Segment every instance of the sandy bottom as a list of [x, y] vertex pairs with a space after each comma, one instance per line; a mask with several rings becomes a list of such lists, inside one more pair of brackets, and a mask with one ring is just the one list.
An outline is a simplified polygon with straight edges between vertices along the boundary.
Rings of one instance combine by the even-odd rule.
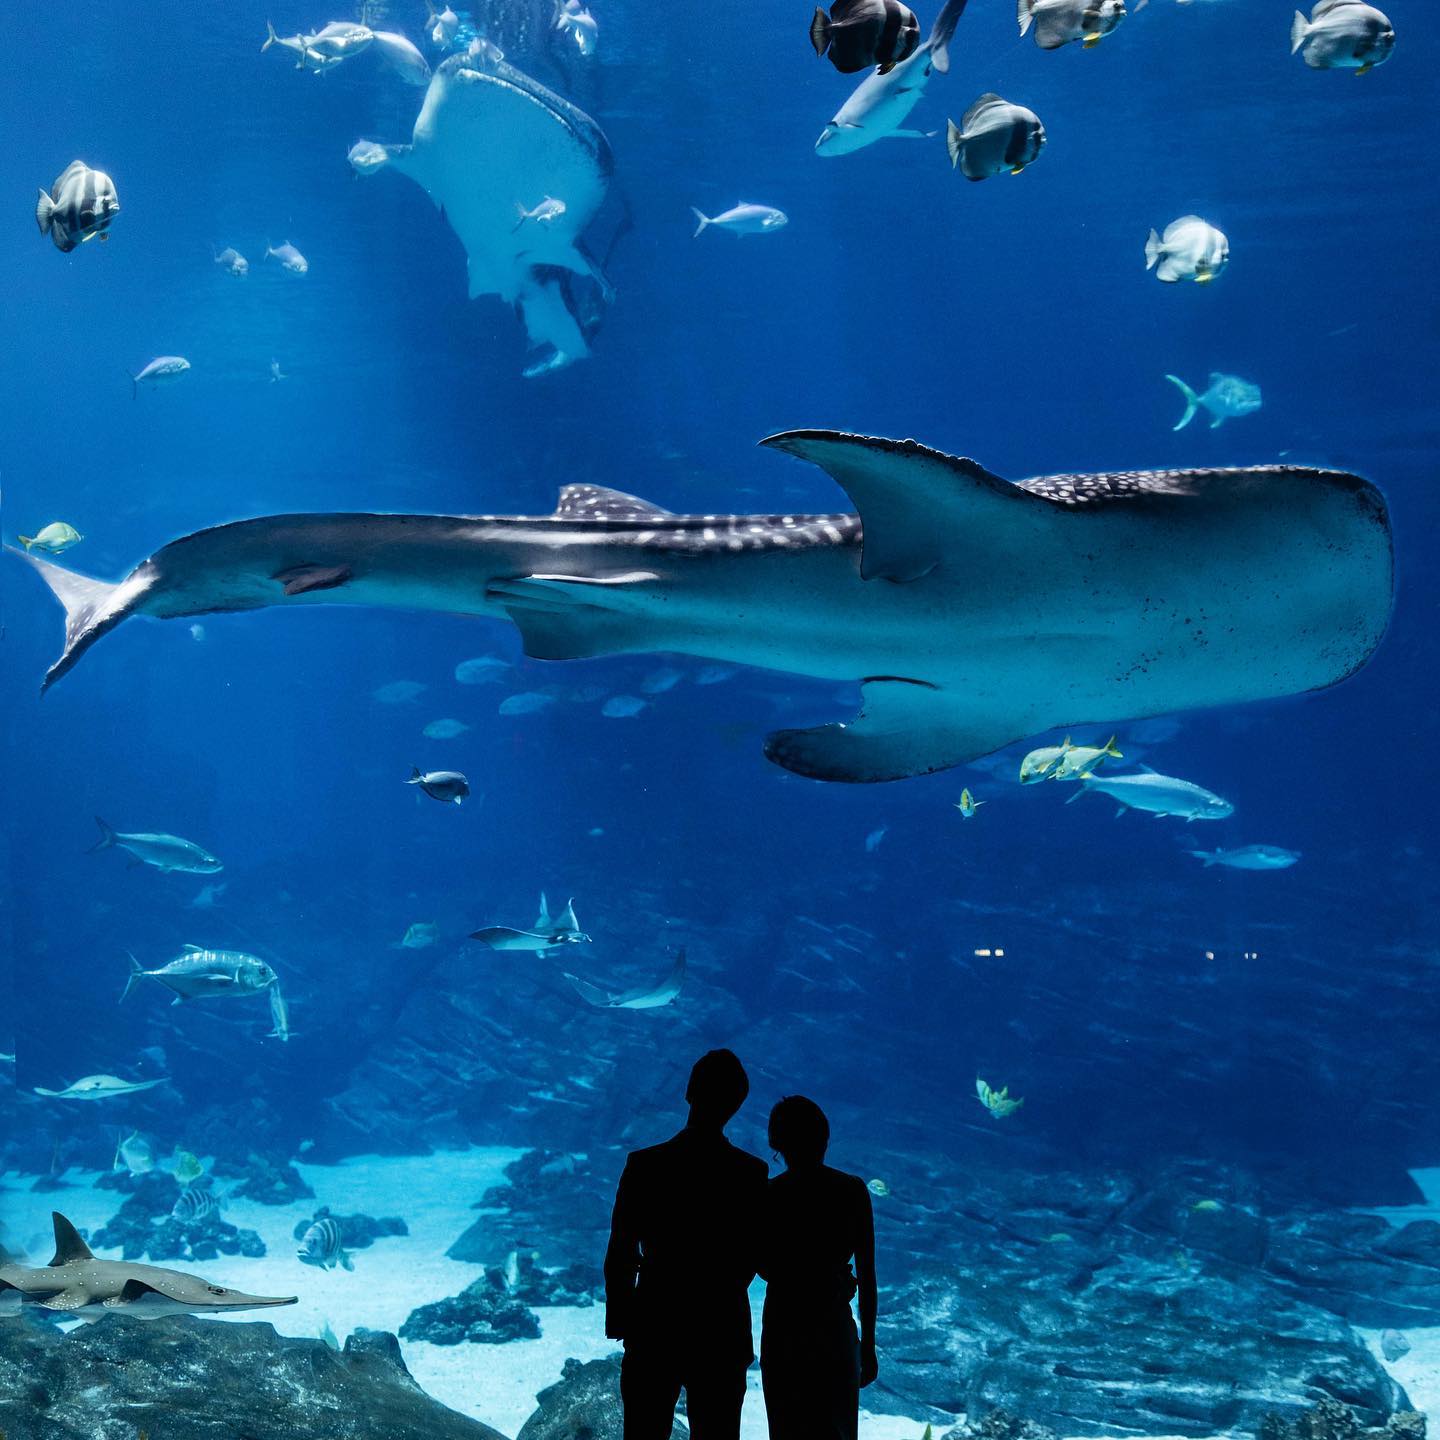
[[[524, 1152], [515, 1149], [479, 1148], [427, 1157], [353, 1157], [336, 1166], [296, 1165], [317, 1196], [282, 1208], [239, 1199], [226, 1202], [223, 1215], [231, 1224], [258, 1232], [268, 1248], [264, 1258], [223, 1257], [194, 1267], [210, 1279], [257, 1294], [300, 1296], [297, 1306], [236, 1316], [237, 1320], [270, 1319], [282, 1334], [315, 1338], [327, 1323], [342, 1343], [352, 1329], [363, 1327], [397, 1332], [414, 1307], [457, 1293], [481, 1273], [481, 1266], [448, 1260], [444, 1253], [477, 1216], [471, 1205], [487, 1189], [502, 1182], [504, 1167]], [[401, 1341], [405, 1360], [419, 1385], [443, 1403], [513, 1437], [534, 1410], [536, 1393], [558, 1379], [566, 1358], [595, 1359], [617, 1349], [604, 1335], [602, 1307], [538, 1309], [542, 1338], [499, 1345], [435, 1346], [425, 1342]], [[11, 1234], [38, 1250], [49, 1244], [51, 1209], [59, 1209], [80, 1229], [92, 1232], [112, 1217], [123, 1199], [117, 1191], [93, 1189], [94, 1172], [69, 1171], [65, 1190], [39, 1194], [29, 1191], [30, 1177], [3, 1174], [1, 1207]], [[292, 1229], [322, 1204], [341, 1214], [402, 1215], [409, 1227], [409, 1236], [384, 1238], [354, 1255], [355, 1271], [323, 1271], [298, 1263]], [[925, 1427], [907, 1418], [861, 1413], [861, 1440], [918, 1440]], [[767, 1440], [758, 1371], [752, 1371], [742, 1430], [743, 1440]]]

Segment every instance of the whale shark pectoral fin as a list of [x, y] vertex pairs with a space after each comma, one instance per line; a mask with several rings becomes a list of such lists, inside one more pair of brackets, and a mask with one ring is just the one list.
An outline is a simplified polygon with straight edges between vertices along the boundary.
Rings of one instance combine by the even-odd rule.
[[504, 609], [520, 631], [527, 657], [553, 660], [583, 658], [657, 648], [652, 625], [647, 625], [637, 602], [659, 578], [654, 572], [640, 571], [606, 577], [531, 575], [496, 580], [487, 587], [486, 595]]
[[1004, 525], [1040, 524], [1050, 508], [1044, 500], [1016, 487], [970, 460], [953, 457], [909, 441], [894, 441], [829, 431], [809, 430], [776, 434], [759, 442], [816, 464], [828, 472], [847, 493], [859, 513], [863, 529], [861, 573], [864, 580], [879, 578], [903, 582], [923, 577], [946, 557], [986, 543]]
[[763, 752], [771, 761], [795, 773], [819, 780], [855, 783], [873, 783], [908, 778], [947, 769], [987, 754], [1038, 728], [1021, 720], [969, 712], [957, 697], [923, 681], [878, 676], [862, 683], [862, 710], [855, 720], [802, 730], [779, 730], [767, 736]]
[[350, 581], [353, 575], [349, 566], [327, 566], [315, 564], [300, 564], [278, 572], [272, 578], [282, 585], [285, 596], [290, 597], [312, 592], [340, 588]]

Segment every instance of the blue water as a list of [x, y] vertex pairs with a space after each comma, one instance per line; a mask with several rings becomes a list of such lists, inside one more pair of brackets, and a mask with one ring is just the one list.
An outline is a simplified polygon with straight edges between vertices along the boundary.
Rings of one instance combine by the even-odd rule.
[[[807, 48], [805, 7], [596, 4], [602, 48], [589, 64], [536, 41], [506, 54], [591, 113], [609, 136], [629, 217], [607, 267], [618, 293], [586, 362], [526, 381], [522, 327], [496, 299], [467, 300], [462, 247], [420, 190], [394, 174], [355, 179], [345, 156], [356, 139], [407, 140], [421, 97], [361, 57], [318, 79], [259, 49], [268, 15], [283, 35], [328, 16], [249, 3], [13, 7], [0, 24], [3, 331], [0, 353], [0, 518], [6, 539], [61, 518], [87, 537], [64, 563], [113, 579], [175, 536], [238, 517], [305, 510], [548, 513], [562, 483], [605, 483], [680, 511], [828, 512], [845, 502], [823, 473], [754, 447], [769, 432], [817, 425], [921, 440], [1015, 478], [1047, 472], [1296, 461], [1352, 469], [1380, 485], [1392, 509], [1400, 584], [1391, 631], [1368, 668], [1336, 690], [1120, 731], [1122, 748], [1232, 799], [1234, 819], [1190, 828], [1014, 785], [1017, 760], [885, 786], [823, 786], [784, 774], [760, 755], [766, 731], [853, 714], [853, 691], [758, 671], [699, 686], [704, 662], [653, 656], [552, 664], [524, 659], [510, 627], [452, 617], [329, 607], [123, 628], [43, 701], [37, 686], [61, 648], [61, 612], [24, 564], [3, 564], [3, 944], [21, 1093], [96, 1072], [171, 1075], [175, 1094], [125, 1111], [172, 1143], [244, 1117], [277, 1153], [318, 1132], [330, 1156], [367, 1147], [364, 1134], [326, 1130], [327, 1101], [407, 1054], [392, 1045], [433, 991], [462, 992], [477, 1025], [436, 1040], [557, 1101], [471, 1108], [455, 1124], [472, 1141], [610, 1145], [663, 1135], [687, 1064], [708, 1044], [732, 1044], [753, 1069], [757, 1099], [734, 1133], [759, 1149], [764, 1104], [803, 1089], [837, 1113], [837, 1159], [856, 1166], [903, 1120], [927, 1144], [1035, 1164], [1205, 1156], [1291, 1169], [1354, 1201], [1400, 1197], [1406, 1167], [1435, 1161], [1435, 579], [1436, 311], [1430, 272], [1440, 28], [1425, 7], [1395, 5], [1396, 57], [1371, 75], [1315, 73], [1287, 55], [1287, 7], [1154, 0], [1095, 50], [1037, 51], [1002, 0], [975, 0], [912, 123], [936, 131], [988, 89], [1036, 109], [1051, 143], [1026, 174], [969, 186], [949, 169], [942, 140], [887, 140], [850, 157], [817, 159], [812, 143], [852, 86]], [[131, 953], [157, 966], [188, 941], [263, 954], [281, 974], [297, 1034], [280, 1045], [263, 1008], [172, 1012], [157, 989], [116, 1007]], [[63, 257], [34, 231], [32, 197], [77, 155], [115, 176], [123, 208], [109, 241]], [[46, 1108], [24, 1101], [6, 1155], [14, 1168], [108, 1164], [114, 1136], [92, 1107]], [[89, 855], [94, 817], [195, 839], [226, 862], [219, 906], [191, 907], [206, 878], [132, 870], [117, 852]], [[462, 937], [480, 924], [528, 924], [540, 889], [575, 901], [596, 942], [579, 961], [482, 954]], [[1212, 286], [1161, 286], [1142, 264], [1146, 233], [1193, 209], [1228, 232], [1232, 264]], [[562, 968], [617, 986], [660, 976], [686, 943], [692, 982], [673, 1009], [595, 1016], [567, 990]], [[1266, 401], [1254, 417], [1171, 433], [1182, 407], [1166, 371], [1201, 386], [1212, 369], [1256, 380]], [[743, 199], [781, 206], [791, 223], [775, 237], [691, 236], [691, 204], [711, 214]], [[1250, 842], [1303, 851], [1294, 870], [1262, 875], [1203, 869], [1184, 850]], [[401, 784], [413, 764], [466, 770], [477, 803], [445, 810]], [[634, 718], [603, 718], [600, 704], [671, 663], [684, 677]], [[126, 374], [161, 353], [185, 354], [194, 370], [170, 388], [134, 398]], [[998, 1129], [973, 1100], [976, 1073], [1027, 1097], [1022, 1115]], [[453, 666], [486, 653], [513, 663], [497, 686], [457, 686]], [[567, 1065], [612, 1060], [613, 1090], [564, 1090]], [[529, 716], [496, 715], [507, 693], [555, 688], [556, 703]], [[260, 258], [288, 238], [311, 260], [301, 279]], [[238, 282], [212, 264], [211, 246], [235, 245], [253, 266]], [[428, 687], [412, 704], [377, 704], [375, 689], [401, 679]], [[393, 948], [414, 921], [441, 927], [432, 950]], [[423, 725], [453, 715], [472, 727], [457, 740], [424, 740]], [[389, 22], [418, 40], [424, 7], [405, 3]], [[988, 804], [968, 823], [952, 807], [965, 785]], [[850, 926], [847, 949], [795, 917]]]

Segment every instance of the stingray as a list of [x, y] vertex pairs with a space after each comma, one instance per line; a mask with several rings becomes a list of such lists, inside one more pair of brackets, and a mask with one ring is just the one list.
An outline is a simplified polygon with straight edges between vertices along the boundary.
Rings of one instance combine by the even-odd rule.
[[[469, 53], [446, 60], [432, 76], [410, 145], [381, 147], [387, 159], [365, 173], [394, 168], [422, 187], [444, 215], [466, 250], [470, 298], [491, 294], [517, 307], [533, 347], [548, 347], [526, 374], [558, 368], [588, 356], [587, 317], [565, 276], [585, 277], [608, 298], [611, 288], [580, 240], [605, 200], [614, 166], [608, 142], [593, 118], [506, 62], [497, 48], [478, 40]], [[515, 226], [517, 208], [528, 209], [543, 195], [563, 200], [564, 211], [546, 222]]]
[[664, 980], [650, 987], [639, 987], [617, 992], [608, 992], [568, 972], [564, 976], [586, 1002], [598, 1008], [623, 1008], [640, 1010], [663, 1007], [674, 1001], [679, 995], [684, 982], [686, 970], [686, 953], [683, 946], [678, 953], [671, 971]]
[[1014, 483], [923, 445], [824, 431], [789, 431], [764, 443], [827, 469], [849, 495], [859, 514], [675, 515], [637, 498], [589, 485], [566, 485], [551, 516], [300, 514], [227, 523], [171, 542], [116, 585], [78, 575], [33, 554], [25, 555], [65, 606], [66, 644], [45, 685], [65, 675], [96, 641], [133, 614], [168, 617], [329, 602], [511, 618], [529, 656], [551, 660], [666, 651], [862, 685], [861, 714], [846, 722], [770, 734], [767, 757], [798, 774], [834, 781], [885, 781], [946, 769], [1044, 731], [1093, 725], [1101, 734], [1146, 716], [1288, 696], [1336, 684], [1360, 668], [1382, 640], [1392, 605], [1393, 565], [1388, 509], [1377, 488], [1354, 474], [1290, 466], [1054, 475]]
[[183, 1314], [223, 1313], [295, 1304], [298, 1297], [270, 1297], [253, 1295], [213, 1284], [195, 1275], [157, 1266], [96, 1258], [67, 1218], [53, 1211], [55, 1255], [47, 1267], [0, 1264], [0, 1312], [22, 1305], [33, 1305], [91, 1322], [111, 1313], [147, 1320]]

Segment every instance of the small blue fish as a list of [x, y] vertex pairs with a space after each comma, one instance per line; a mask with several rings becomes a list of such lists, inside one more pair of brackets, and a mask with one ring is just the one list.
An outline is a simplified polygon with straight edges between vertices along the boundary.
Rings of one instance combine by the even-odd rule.
[[1218, 428], [1227, 418], [1236, 418], [1251, 414], [1262, 407], [1262, 398], [1259, 386], [1238, 377], [1218, 372], [1211, 372], [1207, 389], [1199, 395], [1177, 376], [1168, 374], [1164, 377], [1178, 387], [1186, 401], [1186, 408], [1180, 420], [1173, 428], [1176, 432], [1186, 427], [1200, 408], [1207, 410], [1213, 417], [1209, 428]]

